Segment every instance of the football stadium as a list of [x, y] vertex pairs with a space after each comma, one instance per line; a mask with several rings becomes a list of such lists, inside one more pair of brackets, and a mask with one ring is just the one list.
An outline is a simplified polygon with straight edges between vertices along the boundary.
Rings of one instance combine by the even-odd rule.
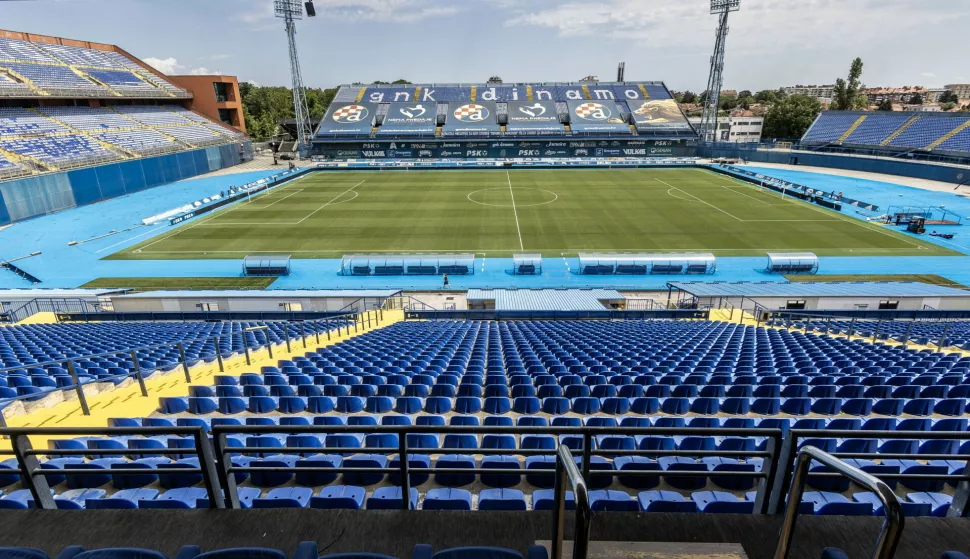
[[[283, 28], [289, 45], [285, 114], [274, 114], [268, 135], [250, 81], [137, 55], [102, 27], [66, 37], [26, 29], [0, 30], [0, 559], [278, 559], [847, 558], [967, 558], [970, 549], [970, 241], [963, 227], [970, 218], [970, 104], [961, 104], [970, 85], [918, 90], [919, 105], [885, 88], [838, 97], [844, 79], [822, 103], [796, 91], [788, 100], [817, 106], [795, 138], [767, 134], [784, 98], [771, 98], [757, 141], [737, 140], [736, 120], [754, 118], [751, 106], [724, 111], [723, 99], [745, 96], [723, 88], [729, 19], [744, 15], [738, 0], [709, 1], [716, 38], [706, 89], [696, 103], [663, 75], [628, 81], [622, 63], [615, 81], [454, 82], [332, 83], [322, 105], [303, 71], [322, 55], [299, 47], [321, 19], [347, 15], [325, 1], [262, 0], [276, 31], [266, 47], [283, 63]], [[461, 77], [464, 68], [401, 57], [402, 71]], [[372, 30], [367, 40], [405, 49]]]

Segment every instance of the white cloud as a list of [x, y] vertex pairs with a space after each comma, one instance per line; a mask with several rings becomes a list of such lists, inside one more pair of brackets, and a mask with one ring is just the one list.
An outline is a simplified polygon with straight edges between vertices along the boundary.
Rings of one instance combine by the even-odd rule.
[[163, 59], [151, 57], [141, 59], [147, 64], [153, 67], [164, 74], [174, 74], [178, 72], [178, 68], [182, 66], [178, 64], [177, 59], [171, 57]]
[[[731, 28], [728, 43], [729, 49], [776, 49], [783, 46], [803, 50], [838, 45], [858, 45], [868, 41], [883, 41], [887, 37], [914, 36], [928, 27], [958, 17], [970, 15], [970, 5], [902, 0], [805, 0], [798, 2], [787, 0], [751, 0], [742, 4], [740, 12], [731, 16]], [[543, 9], [521, 10], [505, 21], [505, 26], [529, 26], [553, 29], [561, 36], [583, 36], [594, 35], [656, 47], [673, 46], [677, 48], [713, 47], [716, 18], [705, 9], [706, 3], [685, 2], [681, 0], [601, 0], [589, 3], [556, 0]], [[877, 18], [880, 25], [859, 25]], [[697, 29], [710, 29], [709, 33], [698, 33]]]
[[163, 58], [147, 57], [142, 60], [162, 73], [168, 75], [188, 74], [191, 75], [222, 75], [222, 71], [212, 70], [203, 66], [197, 67], [190, 67], [179, 63], [177, 59], [173, 57]]
[[[438, 5], [444, 2], [429, 0], [315, 0], [315, 6], [319, 17], [345, 21], [388, 21], [402, 23], [410, 23], [434, 18], [447, 17], [458, 13], [463, 9], [457, 5]], [[248, 0], [248, 8], [233, 17], [258, 29], [264, 29], [274, 27], [269, 22], [275, 18], [274, 10], [270, 2], [263, 0]]]

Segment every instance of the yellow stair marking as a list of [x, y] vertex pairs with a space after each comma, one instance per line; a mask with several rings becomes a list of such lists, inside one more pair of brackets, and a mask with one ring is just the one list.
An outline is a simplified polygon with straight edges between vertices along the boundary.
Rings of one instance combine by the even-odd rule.
[[[29, 413], [7, 417], [6, 422], [9, 427], [38, 427], [43, 426], [76, 427], [107, 427], [107, 419], [148, 417], [157, 412], [159, 397], [180, 397], [188, 395], [188, 385], [185, 381], [183, 368], [179, 367], [168, 373], [156, 373], [144, 380], [150, 397], [142, 397], [137, 381], [129, 380], [113, 390], [86, 396], [91, 415], [84, 416], [81, 411], [74, 391], [64, 391], [65, 401], [51, 407], [34, 410]], [[385, 310], [380, 326], [373, 322], [377, 311], [368, 311], [362, 314], [362, 325], [356, 333], [352, 325], [348, 335], [344, 327], [339, 334], [333, 334], [329, 341], [325, 333], [321, 333], [320, 342], [316, 342], [315, 335], [311, 334], [306, 337], [306, 349], [299, 340], [291, 342], [292, 352], [287, 352], [285, 343], [274, 345], [271, 359], [266, 349], [251, 351], [252, 364], [247, 366], [244, 355], [224, 359], [224, 372], [219, 371], [217, 362], [197, 365], [189, 369], [193, 384], [211, 385], [214, 375], [235, 376], [250, 372], [258, 372], [263, 365], [275, 365], [278, 360], [302, 356], [320, 347], [326, 347], [354, 338], [367, 332], [386, 327], [404, 319], [404, 312], [400, 310]], [[48, 439], [73, 437], [39, 435], [31, 437], [31, 443], [36, 448], [48, 448]], [[10, 440], [0, 440], [0, 449], [10, 449]], [[368, 315], [372, 320], [370, 328], [366, 326]]]
[[587, 100], [591, 100], [591, 95], [590, 93], [587, 85], [582, 85], [582, 90], [586, 99]]
[[413, 100], [414, 102], [418, 102], [420, 99], [421, 92], [422, 90], [421, 86], [418, 86], [415, 88]]
[[366, 87], [362, 87], [359, 91], [357, 97], [356, 95], [355, 102], [357, 103], [361, 102], [365, 94], [367, 88]]
[[436, 138], [440, 138], [442, 134], [442, 128], [441, 126], [437, 126], [435, 130], [435, 136]]
[[880, 143], [880, 146], [886, 146], [920, 118], [919, 116], [912, 117], [905, 123]]
[[649, 100], [650, 96], [648, 92], [643, 84], [640, 84], [638, 87], [641, 92], [643, 95], [645, 100]]
[[472, 85], [471, 89], [470, 100], [471, 102], [475, 102], [477, 99], [477, 87]]
[[533, 95], [533, 90], [531, 85], [527, 85], [526, 88], [526, 92], [527, 100], [531, 102], [532, 101], [534, 100]]
[[21, 166], [24, 171], [26, 171], [32, 175], [34, 171], [31, 166], [26, 163], [30, 163], [39, 165], [45, 169], [54, 166], [50, 165], [46, 165], [31, 157], [19, 154], [15, 152], [3, 149], [0, 149], [0, 155], [4, 156], [7, 159]]
[[20, 74], [13, 70], [8, 68], [3, 68], [7, 73], [19, 79], [33, 92], [40, 95], [49, 96], [50, 93], [42, 89], [38, 86], [33, 83], [33, 81]]
[[840, 144], [844, 142], [863, 122], [867, 117], [867, 115], [861, 115], [840, 137], [836, 142]]
[[932, 150], [936, 148], [963, 130], [970, 127], [970, 120], [967, 120], [962, 124], [937, 140], [928, 145], [925, 149]]

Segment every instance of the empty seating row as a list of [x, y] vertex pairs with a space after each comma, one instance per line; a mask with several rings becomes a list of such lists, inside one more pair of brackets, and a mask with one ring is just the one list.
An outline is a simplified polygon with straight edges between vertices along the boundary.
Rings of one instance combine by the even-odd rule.
[[[435, 553], [432, 546], [427, 544], [417, 544], [414, 549], [410, 559], [527, 559], [522, 554], [514, 550], [496, 547], [465, 547], [445, 549]], [[199, 546], [187, 545], [180, 549], [175, 559], [289, 559], [285, 553], [276, 549], [260, 548], [237, 548], [209, 551], [204, 554]], [[87, 551], [81, 546], [70, 546], [61, 551], [56, 559], [103, 559], [107, 557], [115, 559], [169, 559], [166, 555], [151, 549], [129, 548], [117, 548], [99, 549]], [[317, 542], [300, 542], [292, 559], [398, 559], [391, 556], [372, 553], [354, 552], [319, 556]], [[0, 547], [0, 559], [50, 559], [45, 553], [36, 549], [13, 547]], [[545, 547], [534, 545], [529, 548], [527, 555], [528, 559], [548, 559], [548, 552]], [[955, 556], [943, 559], [960, 559]]]

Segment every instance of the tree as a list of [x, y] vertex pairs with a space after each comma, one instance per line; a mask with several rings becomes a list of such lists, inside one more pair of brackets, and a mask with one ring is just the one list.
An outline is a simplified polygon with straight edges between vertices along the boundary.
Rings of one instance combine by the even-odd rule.
[[698, 96], [694, 93], [688, 90], [689, 91], [684, 91], [681, 97], [681, 103], [688, 104], [692, 104], [698, 102]]
[[738, 106], [738, 97], [731, 95], [721, 95], [719, 101], [719, 109], [721, 110], [730, 111]]
[[954, 109], [956, 105], [955, 103], [951, 102], [946, 102], [941, 105], [941, 109], [944, 111], [950, 111]]
[[923, 96], [917, 92], [912, 95], [908, 100], [909, 104], [919, 105], [923, 105]]
[[851, 63], [848, 80], [837, 79], [834, 90], [833, 98], [830, 109], [835, 110], [849, 110], [865, 108], [867, 103], [862, 101], [860, 93], [863, 88], [860, 79], [863, 68], [863, 63], [861, 59], [857, 57]]
[[766, 138], [787, 139], [794, 139], [802, 137], [809, 127], [821, 111], [822, 107], [821, 102], [809, 95], [791, 95], [774, 103], [766, 113], [762, 135]]
[[499, 76], [492, 76], [487, 80], [487, 84], [504, 84], [503, 79]]
[[945, 90], [941, 95], [939, 99], [939, 103], [959, 103], [959, 99], [956, 93], [950, 90]]
[[752, 92], [749, 90], [741, 90], [738, 95], [739, 99], [742, 99], [753, 96]]
[[893, 111], [893, 104], [890, 98], [885, 98], [876, 105], [878, 111]]

